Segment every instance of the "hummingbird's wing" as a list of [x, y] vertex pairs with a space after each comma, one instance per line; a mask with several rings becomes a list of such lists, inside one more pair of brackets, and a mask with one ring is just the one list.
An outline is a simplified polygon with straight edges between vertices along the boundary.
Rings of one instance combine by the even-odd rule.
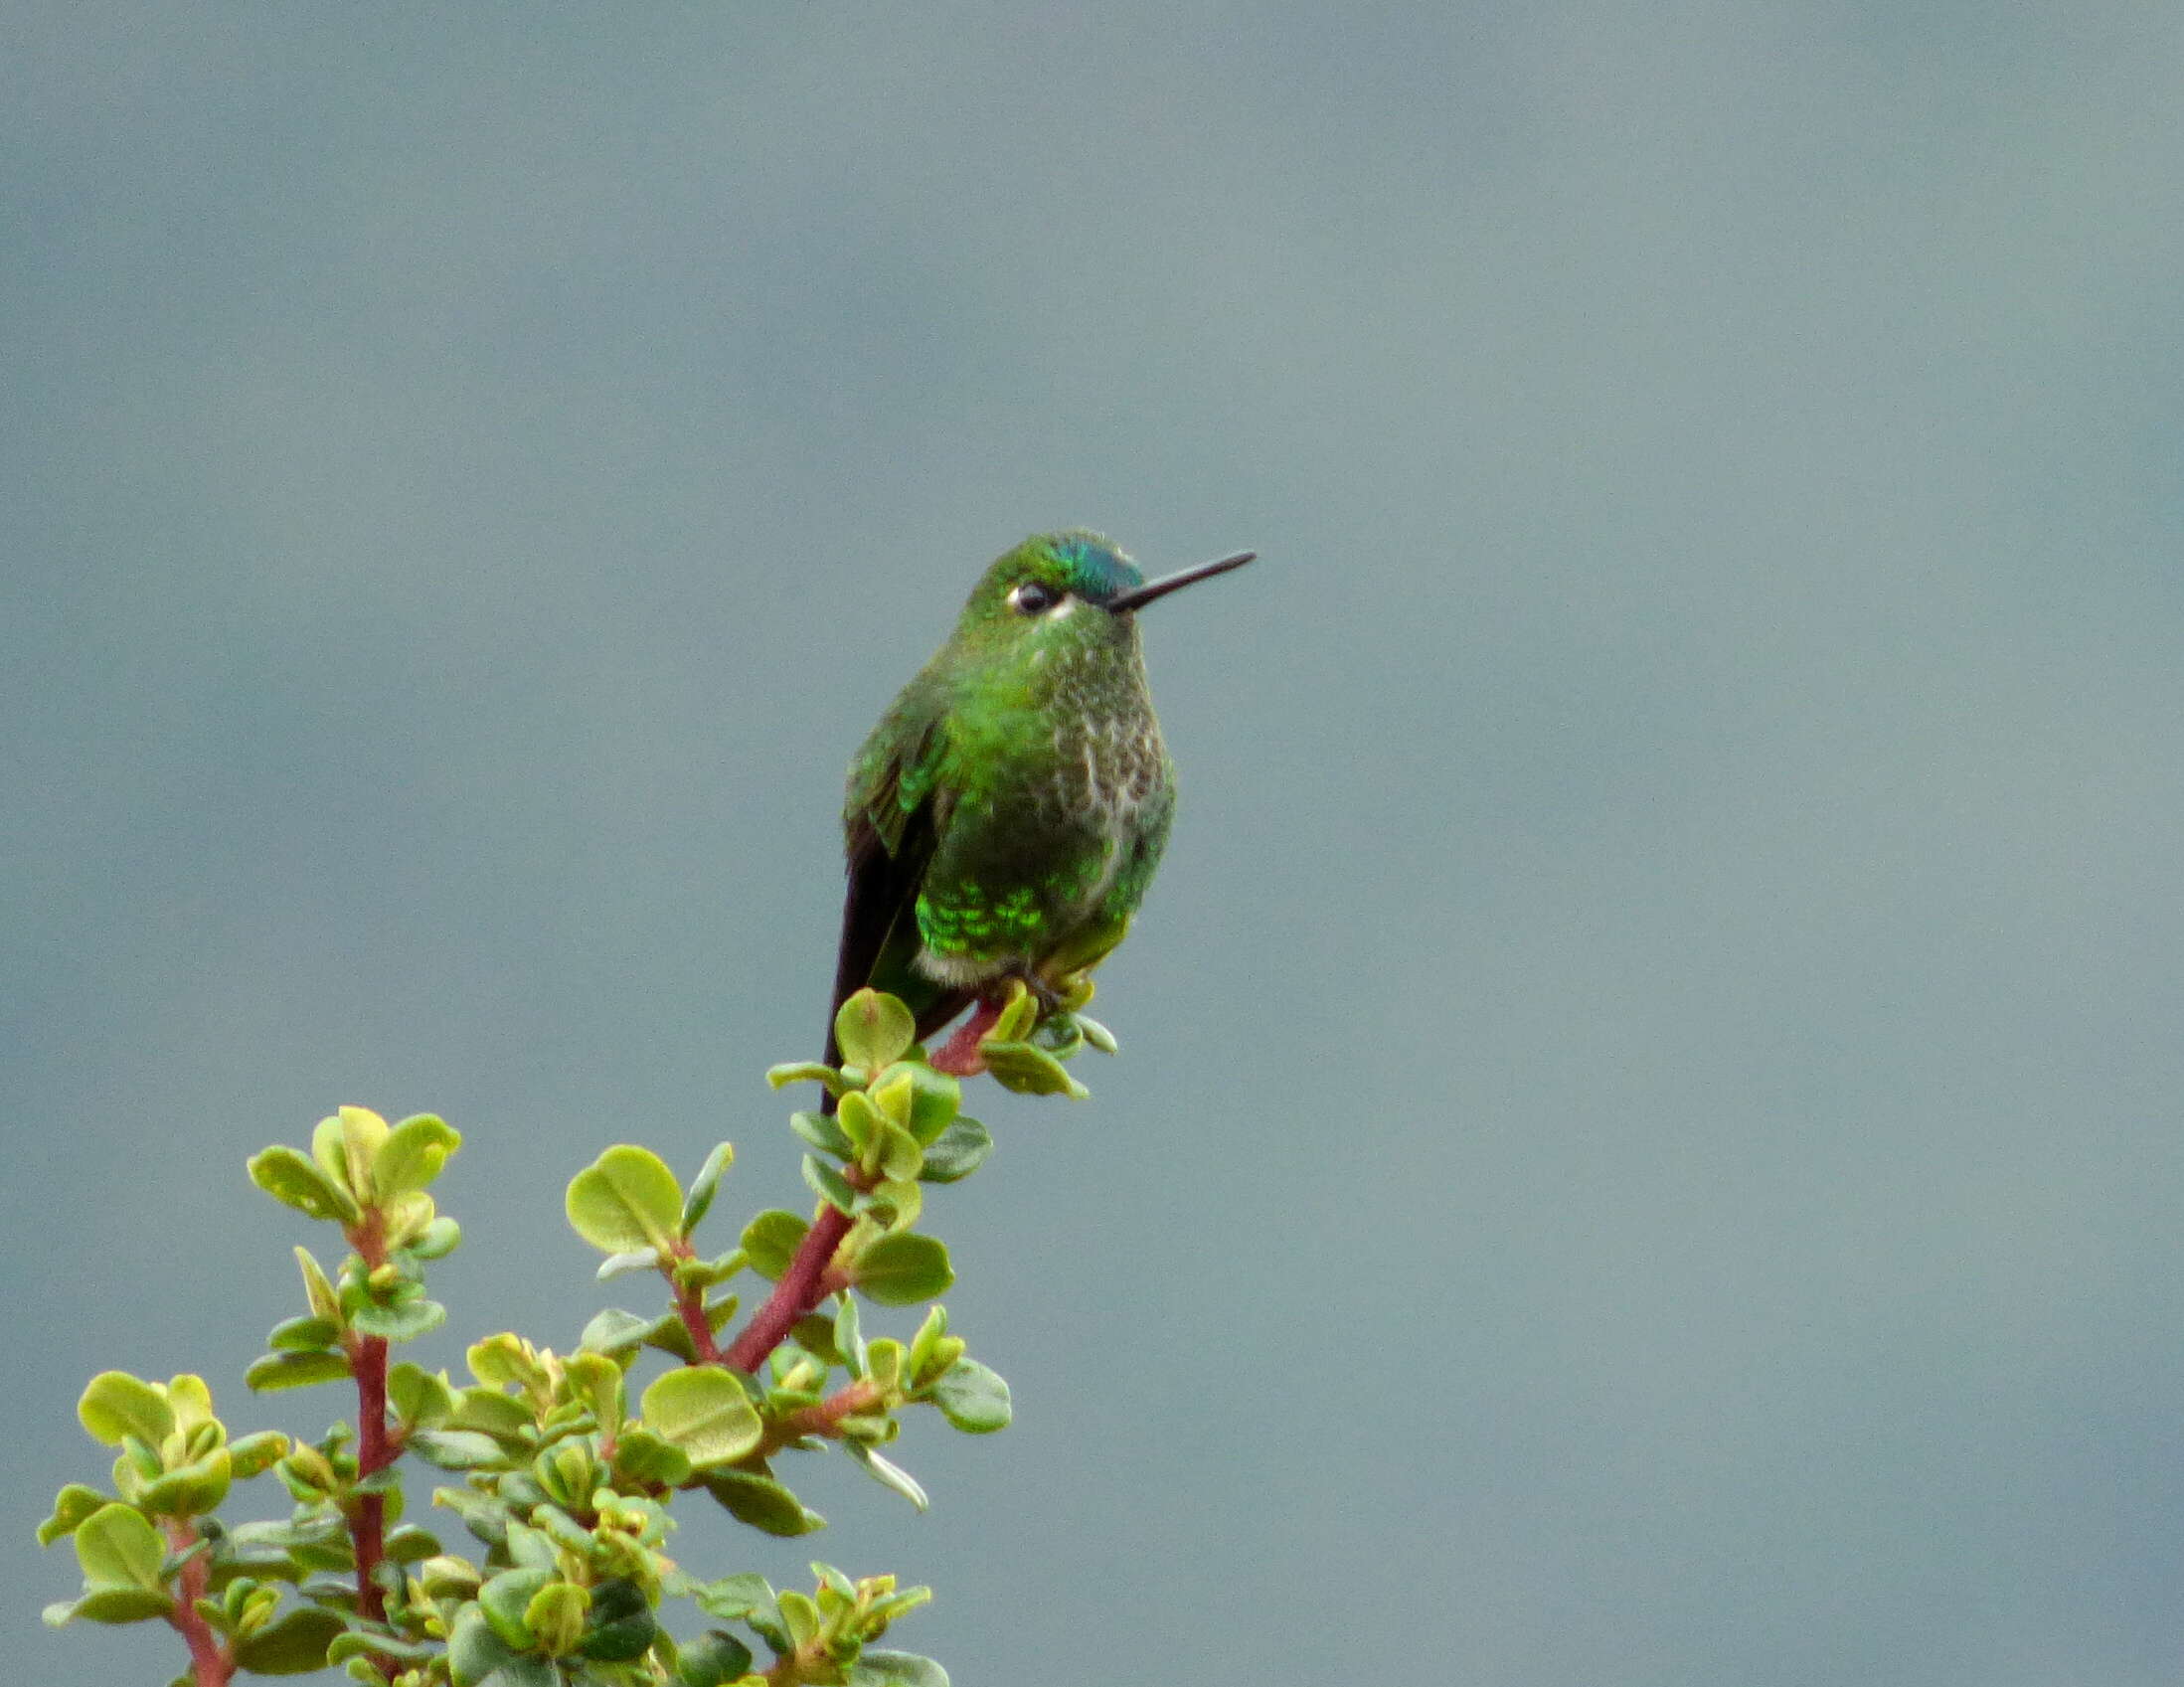
[[870, 984], [904, 997], [918, 1017], [921, 1038], [946, 1023], [968, 1000], [967, 993], [946, 991], [911, 968], [921, 942], [915, 908], [924, 872], [953, 807], [953, 789], [941, 778], [947, 748], [945, 708], [906, 691], [853, 764], [845, 815], [847, 883], [834, 991], [828, 1019], [826, 1064], [839, 1063], [833, 1019], [848, 996]]

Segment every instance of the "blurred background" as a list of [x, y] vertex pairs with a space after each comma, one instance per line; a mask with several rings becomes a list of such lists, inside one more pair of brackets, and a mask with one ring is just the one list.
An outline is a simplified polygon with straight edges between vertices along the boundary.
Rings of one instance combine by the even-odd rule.
[[439, 1190], [469, 1242], [434, 1277], [452, 1320], [412, 1354], [435, 1365], [502, 1327], [567, 1347], [609, 1286], [560, 1215], [565, 1181], [610, 1141], [648, 1142], [688, 1172], [724, 1134], [741, 1149], [717, 1222], [805, 1199], [768, 1063], [816, 1056], [839, 903], [837, 804], [846, 758], [992, 557], [1031, 530], [1094, 525], [1156, 572], [1250, 545], [1260, 564], [1146, 612], [1144, 641], [1185, 796], [1167, 867], [1099, 998], [1124, 1058], [1087, 1057], [1088, 1103], [979, 1096], [999, 1152], [930, 1212], [959, 1268], [954, 1325], [1015, 1387], [1016, 1426], [975, 1442], [926, 1418], [894, 1449], [936, 1496], [924, 1518], [834, 1458], [791, 1472], [830, 1530], [772, 1544], [689, 1506], [680, 1548], [701, 1569], [897, 1571], [938, 1595], [897, 1637], [980, 1683], [1476, 1681], [1497, 1685], [2169, 1683], [2184, 1652], [2183, 1046], [2183, 334], [2184, 24], [2173, 5], [1534, 5], [642, 8], [17, 7], [5, 61], [0, 541], [0, 1082], [8, 1154], [0, 1275], [17, 1341], [0, 1629], [17, 1678], [70, 1687], [164, 1680], [182, 1661], [165, 1631], [40, 1628], [79, 1571], [30, 1539], [61, 1481], [106, 1477], [72, 1409], [93, 1371], [203, 1372], [235, 1427], [318, 1430], [354, 1405], [332, 1390], [252, 1400], [240, 1374], [299, 1294], [288, 1250], [314, 1229], [247, 1186], [243, 1159], [345, 1102], [444, 1113], [468, 1138]]

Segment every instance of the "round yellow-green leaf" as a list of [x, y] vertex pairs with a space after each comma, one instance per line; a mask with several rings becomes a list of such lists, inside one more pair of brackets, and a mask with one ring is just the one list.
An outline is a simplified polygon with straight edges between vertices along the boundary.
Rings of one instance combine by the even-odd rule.
[[116, 1501], [105, 1506], [81, 1523], [74, 1534], [76, 1549], [86, 1582], [94, 1588], [121, 1586], [160, 1591], [164, 1548], [157, 1532], [143, 1514], [133, 1507]]
[[868, 1297], [883, 1304], [902, 1305], [930, 1299], [944, 1292], [954, 1281], [945, 1247], [932, 1237], [901, 1232], [881, 1236], [859, 1255], [853, 1271], [856, 1284]]
[[896, 1062], [915, 1040], [916, 1023], [911, 1011], [901, 1000], [868, 988], [849, 996], [836, 1016], [836, 1038], [845, 1063], [875, 1072]]
[[624, 1144], [609, 1148], [571, 1182], [566, 1197], [567, 1218], [584, 1239], [609, 1254], [670, 1247], [676, 1235], [684, 1197], [672, 1172], [660, 1158], [642, 1147]]
[[461, 1144], [460, 1134], [436, 1116], [421, 1113], [406, 1119], [392, 1129], [374, 1152], [372, 1179], [378, 1200], [383, 1204], [400, 1195], [422, 1190], [432, 1182], [447, 1159]]
[[686, 1367], [657, 1378], [643, 1393], [640, 1405], [645, 1426], [658, 1436], [684, 1453], [696, 1467], [726, 1463], [745, 1456], [758, 1445], [764, 1432], [761, 1418], [741, 1385], [728, 1371], [712, 1367]]
[[984, 1365], [966, 1358], [958, 1360], [932, 1387], [930, 1398], [951, 1426], [966, 1434], [988, 1434], [1006, 1428], [1012, 1419], [1010, 1391], [1004, 1379]]
[[78, 1617], [108, 1624], [122, 1624], [166, 1615], [173, 1607], [172, 1598], [163, 1591], [129, 1586], [107, 1586], [92, 1589], [75, 1603], [47, 1606], [44, 1615], [47, 1622], [56, 1626]]
[[348, 1223], [356, 1221], [361, 1214], [354, 1197], [315, 1162], [289, 1147], [274, 1145], [261, 1151], [246, 1162], [250, 1176], [264, 1192], [315, 1219]]
[[106, 1445], [120, 1445], [126, 1435], [134, 1435], [148, 1446], [157, 1447], [176, 1427], [175, 1415], [163, 1389], [123, 1372], [107, 1371], [93, 1377], [79, 1401], [79, 1417], [87, 1433]]
[[41, 1546], [47, 1546], [73, 1532], [85, 1519], [107, 1504], [112, 1503], [110, 1497], [84, 1484], [72, 1483], [63, 1487], [57, 1495], [53, 1513], [38, 1529], [38, 1539]]

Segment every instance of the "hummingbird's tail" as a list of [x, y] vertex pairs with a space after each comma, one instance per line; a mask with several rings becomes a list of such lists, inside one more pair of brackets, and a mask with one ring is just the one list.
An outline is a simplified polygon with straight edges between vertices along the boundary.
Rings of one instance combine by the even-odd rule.
[[[845, 1001], [867, 985], [900, 997], [915, 1015], [918, 1039], [922, 1044], [964, 1011], [977, 996], [972, 988], [942, 985], [919, 972], [913, 962], [921, 940], [915, 916], [916, 870], [877, 847], [852, 848], [834, 983], [825, 1034], [823, 1064], [838, 1067], [841, 1057], [834, 1024]], [[828, 1096], [822, 1110], [833, 1113], [834, 1098]]]

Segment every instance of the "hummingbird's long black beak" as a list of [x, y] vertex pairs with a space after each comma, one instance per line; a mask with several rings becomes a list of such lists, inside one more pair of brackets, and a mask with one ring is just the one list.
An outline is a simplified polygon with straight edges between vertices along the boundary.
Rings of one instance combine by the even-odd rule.
[[1186, 586], [1239, 568], [1255, 560], [1257, 553], [1247, 552], [1182, 570], [1141, 586], [1107, 600], [1104, 606], [1112, 613], [1122, 613], [1142, 606]]

